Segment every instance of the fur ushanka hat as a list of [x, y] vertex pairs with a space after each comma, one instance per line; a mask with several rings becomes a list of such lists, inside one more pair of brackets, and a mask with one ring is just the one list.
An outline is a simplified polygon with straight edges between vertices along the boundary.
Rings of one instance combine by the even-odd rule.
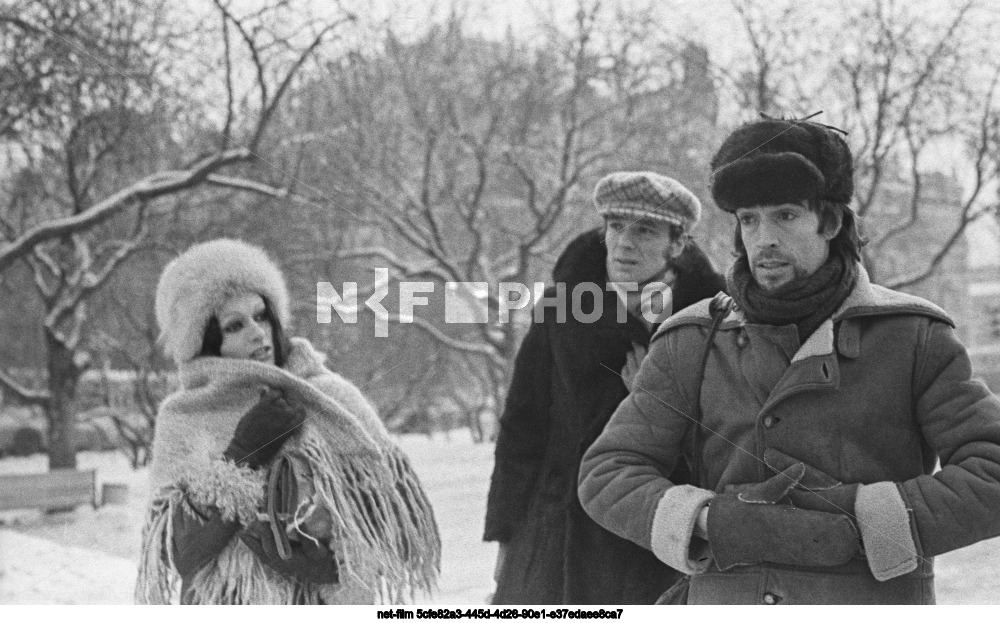
[[849, 205], [853, 192], [853, 163], [849, 147], [837, 131], [827, 126], [809, 121], [766, 118], [738, 128], [727, 138], [711, 161], [713, 197], [719, 208], [732, 213], [738, 208], [759, 205], [774, 205], [812, 199], [823, 199]]
[[262, 249], [239, 240], [229, 239], [218, 239], [194, 245], [166, 266], [157, 285], [155, 307], [156, 319], [161, 331], [161, 341], [167, 354], [179, 365], [194, 358], [201, 349], [205, 330], [209, 319], [230, 296], [247, 292], [256, 293], [266, 298], [272, 312], [283, 326], [288, 326], [290, 311], [289, 295], [284, 278], [280, 270]]

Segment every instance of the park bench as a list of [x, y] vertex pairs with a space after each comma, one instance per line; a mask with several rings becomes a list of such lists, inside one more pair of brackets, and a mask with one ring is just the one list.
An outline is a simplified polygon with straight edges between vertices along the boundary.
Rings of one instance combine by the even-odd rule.
[[0, 475], [0, 511], [34, 508], [39, 509], [66, 509], [89, 503], [96, 508], [99, 506], [97, 497], [96, 470], [55, 469], [45, 473]]

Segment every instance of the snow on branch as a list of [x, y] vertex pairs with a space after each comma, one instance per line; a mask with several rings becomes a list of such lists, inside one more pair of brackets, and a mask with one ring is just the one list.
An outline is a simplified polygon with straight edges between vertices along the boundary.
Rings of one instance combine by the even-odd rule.
[[225, 151], [205, 158], [186, 169], [155, 173], [144, 178], [96, 204], [85, 212], [67, 217], [55, 219], [32, 228], [8, 245], [0, 249], [0, 273], [4, 272], [10, 265], [30, 252], [40, 242], [86, 230], [107, 220], [124, 210], [139, 203], [191, 188], [204, 182], [209, 175], [220, 168], [234, 163], [248, 161], [254, 157], [250, 149], [240, 148]]
[[45, 319], [45, 325], [54, 331], [63, 318], [73, 311], [91, 293], [103, 284], [110, 276], [118, 265], [134, 253], [146, 238], [148, 234], [148, 225], [143, 222], [139, 233], [129, 241], [117, 244], [115, 250], [104, 253], [103, 264], [98, 270], [91, 270], [94, 264], [89, 247], [81, 240], [79, 244], [82, 253], [86, 258], [72, 278], [73, 291], [55, 305]]
[[5, 392], [9, 392], [15, 395], [19, 400], [29, 404], [44, 404], [51, 400], [51, 394], [43, 390], [32, 390], [24, 387], [16, 381], [4, 370], [0, 368], [0, 386]]

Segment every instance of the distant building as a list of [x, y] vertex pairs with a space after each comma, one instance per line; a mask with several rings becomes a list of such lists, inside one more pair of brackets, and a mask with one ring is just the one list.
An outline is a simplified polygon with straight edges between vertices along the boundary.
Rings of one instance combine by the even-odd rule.
[[[961, 214], [962, 188], [954, 178], [938, 172], [932, 172], [922, 176], [918, 217], [909, 224], [914, 185], [908, 181], [886, 181], [862, 222], [862, 232], [870, 241], [868, 250], [871, 260], [869, 268], [876, 283], [887, 283], [898, 277], [923, 270], [959, 225]], [[966, 259], [968, 255], [968, 244], [964, 237], [958, 240], [931, 275], [918, 283], [900, 289], [907, 292], [929, 299], [943, 308], [957, 320], [960, 339], [968, 343], [969, 279]], [[895, 228], [901, 229], [883, 244], [879, 244], [879, 237]]]

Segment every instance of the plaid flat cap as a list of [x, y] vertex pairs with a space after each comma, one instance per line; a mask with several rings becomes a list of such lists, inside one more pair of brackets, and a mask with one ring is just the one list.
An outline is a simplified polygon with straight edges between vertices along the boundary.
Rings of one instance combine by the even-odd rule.
[[680, 226], [686, 231], [690, 230], [701, 217], [701, 204], [697, 197], [679, 182], [672, 178], [651, 172], [616, 172], [606, 176], [597, 183], [593, 200], [601, 217], [613, 215], [623, 216], [637, 219], [645, 217], [668, 222]]

